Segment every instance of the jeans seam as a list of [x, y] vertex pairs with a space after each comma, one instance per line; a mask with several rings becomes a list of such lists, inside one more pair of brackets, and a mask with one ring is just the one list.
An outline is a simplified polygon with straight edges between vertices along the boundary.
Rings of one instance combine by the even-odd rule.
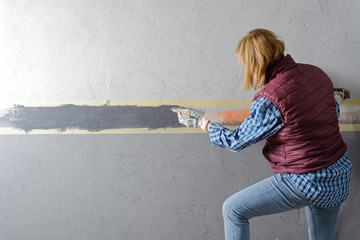
[[[271, 189], [267, 188], [267, 189], [256, 194], [257, 195], [259, 195], [269, 191], [273, 188], [274, 188], [280, 185], [281, 184], [277, 182], [277, 183], [272, 184], [275, 186], [273, 186], [271, 185], [272, 188]], [[241, 203], [236, 204], [235, 206], [236, 210], [241, 204], [242, 206], [243, 202], [246, 202], [254, 198], [253, 196], [251, 197], [250, 197], [246, 199]]]
[[[270, 190], [268, 187], [267, 189], [256, 194], [259, 195], [269, 191]], [[253, 197], [254, 196], [250, 197], [244, 200], [244, 202], [250, 201], [248, 200], [255, 198]], [[240, 203], [234, 206], [237, 208], [239, 208], [237, 207], [243, 203]], [[279, 186], [279, 183], [277, 183], [273, 185], [275, 185], [275, 187]]]

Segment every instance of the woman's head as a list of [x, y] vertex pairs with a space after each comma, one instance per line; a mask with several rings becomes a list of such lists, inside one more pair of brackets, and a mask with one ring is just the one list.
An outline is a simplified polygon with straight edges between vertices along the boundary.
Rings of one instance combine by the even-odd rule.
[[250, 87], [254, 87], [254, 89], [258, 89], [266, 84], [265, 79], [266, 69], [276, 61], [281, 59], [284, 55], [285, 45], [283, 41], [271, 31], [264, 29], [254, 29], [247, 33], [240, 41], [236, 50], [236, 53], [245, 67], [244, 89], [249, 89]]

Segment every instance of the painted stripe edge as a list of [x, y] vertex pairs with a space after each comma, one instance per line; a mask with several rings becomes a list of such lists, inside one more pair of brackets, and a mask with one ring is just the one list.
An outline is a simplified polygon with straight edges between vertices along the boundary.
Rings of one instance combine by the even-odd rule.
[[[185, 127], [181, 128], [162, 128], [158, 129], [138, 128], [111, 129], [94, 132], [86, 130], [74, 129], [69, 129], [64, 131], [55, 129], [43, 130], [33, 130], [27, 133], [23, 130], [11, 128], [0, 128], [0, 135], [17, 135], [26, 134], [33, 135], [56, 134], [65, 134], [63, 135], [72, 134], [77, 134], [81, 135], [82, 134], [86, 135], [95, 134], [178, 134], [201, 133], [205, 133], [201, 129], [197, 128], [188, 128]], [[339, 124], [341, 132], [360, 131], [360, 124]], [[224, 126], [230, 129], [234, 130], [237, 126]]]

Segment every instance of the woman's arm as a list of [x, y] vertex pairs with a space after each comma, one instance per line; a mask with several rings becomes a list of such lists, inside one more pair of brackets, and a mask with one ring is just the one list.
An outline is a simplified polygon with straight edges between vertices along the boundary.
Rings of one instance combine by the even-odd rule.
[[276, 107], [271, 101], [264, 97], [256, 100], [252, 103], [250, 113], [250, 117], [244, 120], [242, 124], [237, 128], [235, 130], [231, 130], [214, 123], [210, 123], [208, 127], [211, 143], [214, 146], [218, 146], [224, 148], [228, 148], [229, 150], [237, 152], [270, 136], [274, 134], [280, 130], [283, 126], [282, 120], [279, 112]]

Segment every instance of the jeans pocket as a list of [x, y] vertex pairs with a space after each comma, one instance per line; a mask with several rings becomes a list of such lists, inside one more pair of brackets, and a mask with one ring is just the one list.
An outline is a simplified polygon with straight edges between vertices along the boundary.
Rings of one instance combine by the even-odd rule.
[[311, 203], [311, 199], [308, 198], [305, 191], [303, 191], [297, 181], [294, 181], [292, 174], [283, 174], [282, 172], [281, 176], [284, 183], [285, 182], [287, 185], [292, 194], [292, 198], [291, 196], [292, 201], [298, 205], [310, 205]]
[[317, 184], [311, 179], [310, 179], [306, 176], [301, 174], [297, 175], [294, 174], [292, 177], [294, 182], [297, 186], [299, 190], [310, 202], [314, 202], [321, 192], [322, 191], [321, 187]]

